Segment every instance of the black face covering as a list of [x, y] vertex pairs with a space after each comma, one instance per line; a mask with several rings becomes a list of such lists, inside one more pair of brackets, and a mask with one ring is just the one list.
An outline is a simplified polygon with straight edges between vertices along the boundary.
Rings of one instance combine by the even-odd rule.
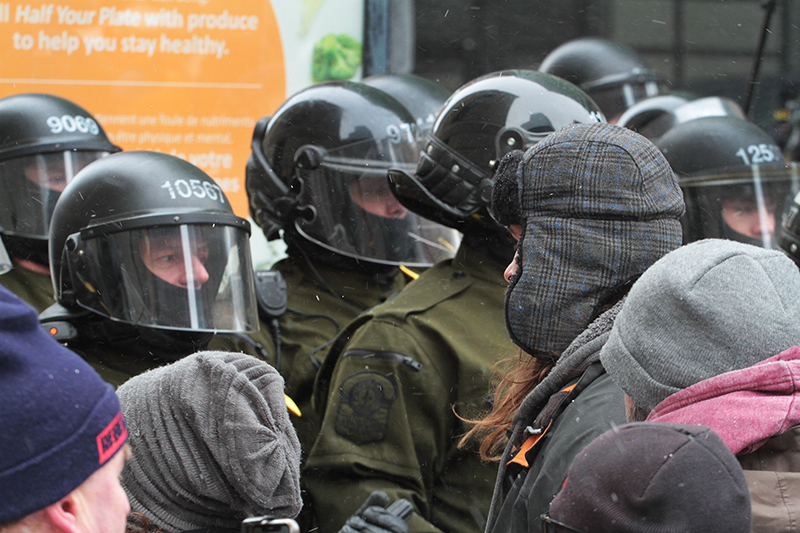
[[213, 333], [207, 332], [173, 331], [134, 325], [115, 321], [91, 314], [74, 323], [79, 332], [79, 338], [75, 341], [76, 346], [89, 348], [98, 343], [118, 349], [124, 356], [136, 359], [146, 359], [153, 358], [164, 361], [171, 362], [196, 352], [204, 350], [213, 337]]
[[47, 240], [33, 239], [26, 238], [3, 234], [3, 242], [8, 252], [12, 259], [19, 259], [31, 261], [45, 267], [49, 268], [49, 261], [48, 244]]
[[[194, 292], [195, 296], [194, 300], [199, 303], [194, 308], [198, 323], [205, 324], [211, 313], [210, 305], [211, 299], [203, 294], [210, 289], [209, 285], [215, 285], [212, 281], [208, 281], [199, 289], [179, 287], [152, 275], [151, 279], [153, 294], [149, 299], [157, 309], [160, 317], [168, 317], [172, 320], [174, 325], [183, 325], [191, 323], [191, 314], [189, 292]], [[170, 324], [163, 324], [169, 327]]]
[[506, 229], [499, 226], [495, 228], [475, 226], [465, 230], [463, 240], [480, 253], [493, 259], [504, 266], [513, 260], [515, 251], [515, 246]]
[[174, 361], [191, 354], [205, 349], [213, 337], [213, 333], [207, 332], [173, 331], [144, 327], [137, 327], [138, 333], [144, 348], [155, 357], [167, 361]]
[[379, 276], [395, 275], [400, 269], [395, 265], [379, 264], [342, 255], [322, 247], [308, 240], [294, 232], [286, 231], [284, 239], [287, 244], [287, 255], [297, 257], [305, 257], [314, 263], [318, 262], [334, 269], [356, 272], [361, 274]]

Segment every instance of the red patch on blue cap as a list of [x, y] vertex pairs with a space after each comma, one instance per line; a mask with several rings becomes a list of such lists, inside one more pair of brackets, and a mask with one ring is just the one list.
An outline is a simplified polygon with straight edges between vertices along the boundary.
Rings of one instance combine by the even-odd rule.
[[112, 420], [96, 437], [99, 455], [99, 463], [104, 464], [123, 444], [127, 440], [128, 433], [121, 411]]

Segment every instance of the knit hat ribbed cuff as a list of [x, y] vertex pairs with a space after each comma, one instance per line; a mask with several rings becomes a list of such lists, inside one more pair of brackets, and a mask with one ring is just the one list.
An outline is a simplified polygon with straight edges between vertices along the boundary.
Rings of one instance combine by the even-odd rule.
[[[679, 391], [680, 389], [660, 383], [653, 379], [626, 347], [619, 329], [612, 329], [608, 339], [603, 347], [601, 360], [604, 367], [618, 385], [633, 401], [636, 405], [647, 410], [651, 410], [663, 399]], [[626, 371], [619, 371], [622, 367]]]

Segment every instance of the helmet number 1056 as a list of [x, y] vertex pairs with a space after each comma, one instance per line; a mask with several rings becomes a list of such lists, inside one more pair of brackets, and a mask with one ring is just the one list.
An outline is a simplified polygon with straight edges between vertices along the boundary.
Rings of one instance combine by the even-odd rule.
[[176, 199], [180, 196], [182, 198], [189, 198], [193, 196], [200, 198], [208, 198], [212, 200], [218, 200], [224, 204], [225, 202], [225, 197], [220, 187], [214, 183], [195, 179], [186, 180], [180, 179], [173, 182], [167, 180], [161, 187], [169, 192], [171, 199]]

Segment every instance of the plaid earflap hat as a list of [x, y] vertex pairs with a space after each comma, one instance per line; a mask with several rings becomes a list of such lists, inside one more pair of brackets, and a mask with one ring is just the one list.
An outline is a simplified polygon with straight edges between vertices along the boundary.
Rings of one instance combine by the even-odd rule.
[[[574, 338], [583, 331], [609, 297], [640, 275], [659, 258], [681, 245], [682, 231], [679, 219], [684, 213], [683, 195], [665, 158], [648, 139], [629, 130], [611, 124], [576, 124], [561, 129], [527, 151], [521, 161], [518, 154], [508, 154], [519, 162], [501, 166], [505, 171], [497, 175], [493, 189], [492, 212], [501, 225], [520, 224], [523, 228], [516, 258], [518, 269], [509, 286], [506, 298], [506, 324], [513, 341], [531, 355], [548, 358], [559, 356]], [[510, 186], [508, 180], [517, 180], [516, 187]]]

